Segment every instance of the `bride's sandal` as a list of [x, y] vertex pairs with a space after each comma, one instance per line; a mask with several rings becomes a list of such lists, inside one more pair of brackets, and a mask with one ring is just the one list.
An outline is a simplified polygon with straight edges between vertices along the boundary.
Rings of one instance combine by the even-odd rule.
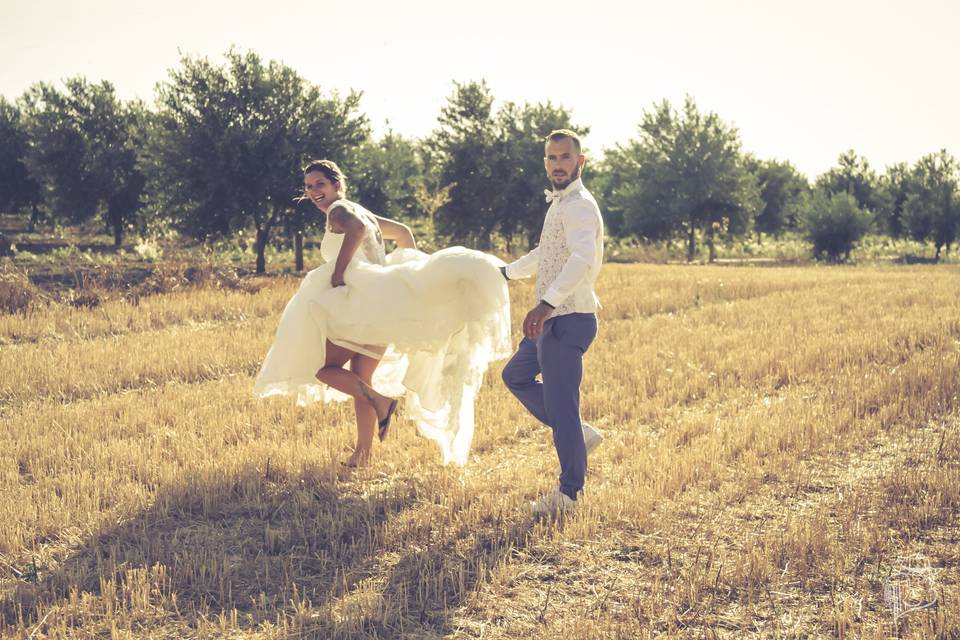
[[381, 442], [385, 439], [388, 433], [391, 422], [398, 404], [398, 399], [392, 399], [387, 411], [386, 416], [378, 422], [378, 437]]

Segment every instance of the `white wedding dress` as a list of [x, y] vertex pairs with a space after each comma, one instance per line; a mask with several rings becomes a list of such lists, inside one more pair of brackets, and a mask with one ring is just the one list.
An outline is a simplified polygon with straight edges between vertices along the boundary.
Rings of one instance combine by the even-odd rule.
[[498, 268], [504, 263], [494, 256], [461, 247], [450, 247], [429, 255], [413, 249], [398, 249], [386, 256], [377, 219], [360, 205], [340, 199], [329, 207], [346, 206], [365, 224], [365, 237], [343, 275], [346, 286], [333, 288], [330, 279], [344, 236], [326, 229], [320, 246], [325, 264], [309, 272], [285, 308], [273, 342], [254, 385], [254, 393], [260, 397], [282, 394], [296, 397], [298, 405], [349, 398], [319, 382], [314, 375], [324, 364], [326, 340], [381, 360], [372, 385], [384, 395], [405, 395], [404, 415], [415, 422], [420, 433], [440, 445], [443, 463], [465, 464], [474, 432], [474, 402], [489, 362], [511, 355], [509, 299], [506, 282]]

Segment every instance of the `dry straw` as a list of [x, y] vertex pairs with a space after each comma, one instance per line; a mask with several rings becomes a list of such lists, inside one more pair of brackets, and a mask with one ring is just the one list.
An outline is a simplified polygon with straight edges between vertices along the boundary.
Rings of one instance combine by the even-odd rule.
[[[834, 637], [953, 637], [960, 633], [955, 544], [960, 498], [960, 300], [952, 267], [768, 269], [607, 265], [599, 284], [603, 307], [599, 339], [587, 354], [583, 412], [607, 437], [591, 459], [587, 492], [577, 515], [557, 524], [532, 522], [521, 506], [556, 481], [556, 462], [548, 431], [528, 417], [492, 372], [478, 400], [474, 456], [464, 469], [438, 467], [436, 451], [402, 422], [368, 468], [345, 482], [336, 477], [353, 433], [351, 406], [340, 404], [299, 409], [282, 400], [253, 401], [251, 381], [295, 281], [275, 280], [253, 294], [216, 286], [215, 279], [129, 302], [110, 298], [92, 310], [50, 304], [0, 318], [0, 632], [9, 637], [457, 638]], [[921, 557], [936, 572], [935, 605], [892, 616], [884, 589], [905, 557]], [[529, 284], [513, 285], [515, 328], [533, 297]]]

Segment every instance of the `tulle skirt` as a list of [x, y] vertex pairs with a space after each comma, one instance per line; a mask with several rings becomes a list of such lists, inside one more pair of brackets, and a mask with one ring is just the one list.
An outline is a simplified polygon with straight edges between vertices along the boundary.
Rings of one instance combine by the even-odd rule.
[[384, 266], [354, 260], [344, 273], [345, 287], [332, 288], [330, 279], [334, 265], [331, 261], [308, 273], [283, 312], [274, 340], [254, 385], [254, 393], [261, 397], [282, 394], [295, 397], [299, 405], [348, 398], [318, 381], [315, 376], [325, 361], [326, 340], [382, 360], [373, 379], [375, 389], [387, 395], [405, 395], [404, 415], [415, 422], [420, 433], [439, 444], [443, 463], [465, 464], [474, 433], [474, 402], [490, 362], [511, 355], [509, 298], [506, 282], [498, 268], [504, 263], [494, 256], [461, 247], [452, 247], [429, 255], [412, 249], [399, 249], [388, 255]]

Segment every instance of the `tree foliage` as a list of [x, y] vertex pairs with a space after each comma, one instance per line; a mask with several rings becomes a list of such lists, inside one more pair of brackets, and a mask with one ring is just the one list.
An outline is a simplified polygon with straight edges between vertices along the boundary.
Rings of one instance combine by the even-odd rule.
[[41, 201], [39, 183], [30, 176], [24, 159], [29, 141], [23, 124], [19, 107], [0, 96], [0, 211], [16, 212], [28, 207], [33, 209], [32, 221], [36, 221], [37, 209]]
[[99, 213], [114, 233], [114, 244], [119, 247], [126, 226], [136, 220], [141, 205], [140, 198], [145, 179], [137, 167], [137, 152], [143, 120], [143, 106], [138, 102], [123, 103], [117, 99], [113, 86], [106, 81], [95, 85], [78, 76], [66, 81], [64, 93], [45, 83], [34, 84], [23, 96], [24, 125], [29, 141], [24, 159], [31, 177], [41, 185], [42, 196], [56, 217], [74, 222], [85, 222]]
[[390, 131], [379, 140], [368, 140], [349, 152], [345, 166], [352, 196], [373, 212], [393, 219], [412, 220], [422, 215], [416, 194], [424, 183], [424, 165], [419, 142]]
[[180, 68], [171, 70], [169, 79], [157, 89], [157, 111], [152, 120], [144, 163], [157, 187], [151, 191], [152, 211], [168, 218], [175, 226], [198, 239], [226, 236], [252, 226], [256, 229], [257, 273], [265, 272], [265, 249], [273, 230], [293, 209], [293, 200], [302, 190], [301, 168], [308, 158], [326, 157], [337, 160], [370, 136], [366, 117], [357, 113], [360, 95], [352, 92], [344, 98], [335, 93], [327, 97], [285, 65], [274, 61], [264, 62], [254, 53], [227, 52], [225, 65], [217, 66], [204, 59], [182, 58]]
[[853, 194], [841, 192], [831, 194], [823, 189], [816, 189], [803, 208], [801, 218], [801, 226], [813, 247], [814, 258], [837, 262], [849, 260], [850, 252], [868, 231], [873, 221], [873, 215], [861, 207]]
[[438, 158], [438, 178], [441, 185], [452, 185], [449, 191], [449, 201], [436, 212], [437, 231], [442, 235], [462, 241], [467, 240], [488, 248], [489, 239], [497, 224], [493, 195], [500, 186], [494, 164], [497, 135], [493, 111], [493, 97], [486, 82], [455, 83], [454, 91], [442, 109], [438, 119], [439, 126], [428, 140], [429, 149]]
[[948, 154], [945, 149], [937, 153], [925, 156], [919, 160], [911, 172], [908, 192], [903, 205], [903, 221], [911, 236], [918, 241], [932, 241], [936, 250], [936, 258], [940, 259], [941, 251], [945, 246], [948, 252], [951, 245], [956, 239], [960, 225], [960, 197], [958, 197], [958, 180], [960, 180], [960, 166], [955, 158]]
[[[265, 270], [265, 248], [281, 224], [302, 245], [303, 230], [323, 220], [311, 204], [293, 202], [302, 190], [300, 170], [308, 159], [331, 158], [346, 169], [351, 196], [382, 215], [410, 222], [442, 243], [459, 242], [490, 249], [499, 239], [532, 247], [539, 235], [546, 207], [541, 191], [549, 185], [542, 164], [544, 136], [552, 130], [566, 127], [587, 135], [589, 128], [574, 124], [569, 109], [553, 103], [502, 103], [498, 108], [488, 85], [484, 81], [457, 83], [440, 112], [434, 133], [421, 141], [390, 132], [374, 141], [357, 92], [325, 94], [281, 63], [230, 50], [221, 65], [187, 55], [157, 88], [154, 112], [138, 101], [121, 102], [108, 82], [92, 83], [78, 76], [58, 86], [38, 82], [13, 104], [0, 95], [0, 210], [19, 212], [29, 207], [33, 224], [43, 212], [55, 220], [82, 224], [99, 217], [112, 230], [117, 246], [131, 224], [171, 225], [197, 239], [229, 237], [255, 229], [258, 273]], [[960, 165], [944, 150], [924, 157], [913, 166], [898, 162], [879, 176], [853, 149], [840, 154], [836, 165], [816, 179], [815, 188], [788, 162], [759, 160], [743, 154], [737, 130], [712, 113], [703, 113], [689, 96], [679, 110], [664, 100], [642, 114], [636, 138], [607, 150], [601, 161], [588, 160], [584, 176], [601, 205], [608, 233], [655, 239], [683, 238], [690, 261], [704, 242], [714, 260], [716, 239], [756, 231], [759, 238], [798, 228], [810, 238], [817, 256], [845, 260], [871, 218], [882, 232], [933, 243], [938, 258], [952, 247], [960, 230]]]
[[693, 99], [688, 97], [681, 112], [677, 112], [666, 100], [644, 113], [639, 129], [639, 137], [608, 153], [611, 170], [609, 196], [612, 208], [623, 211], [626, 228], [638, 235], [653, 238], [664, 238], [682, 234], [686, 237], [688, 261], [696, 255], [698, 231], [706, 238], [712, 261], [715, 257], [714, 239], [719, 233], [742, 234], [748, 230], [761, 204], [756, 178], [747, 168], [736, 129], [727, 125], [714, 113], [701, 113]]
[[762, 208], [754, 220], [754, 228], [758, 235], [763, 233], [778, 236], [787, 229], [796, 228], [798, 213], [805, 194], [809, 193], [810, 187], [807, 179], [788, 162], [773, 160], [754, 162], [751, 168], [756, 175], [760, 191], [760, 197], [762, 201]]
[[903, 237], [906, 232], [903, 220], [903, 208], [912, 186], [912, 178], [910, 169], [906, 163], [902, 162], [889, 166], [879, 178], [876, 194], [878, 221], [882, 230], [895, 238]]
[[879, 183], [877, 175], [870, 166], [866, 158], [858, 155], [852, 150], [848, 150], [839, 156], [837, 165], [818, 177], [815, 185], [829, 195], [840, 193], [847, 193], [854, 197], [859, 208], [875, 212], [878, 208], [878, 195], [877, 191]]
[[448, 201], [437, 211], [438, 229], [442, 235], [489, 248], [493, 234], [500, 234], [509, 241], [518, 234], [525, 236], [527, 246], [532, 246], [540, 232], [546, 207], [542, 193], [548, 183], [543, 164], [544, 137], [554, 129], [569, 128], [584, 134], [589, 130], [584, 127], [576, 129], [566, 108], [551, 103], [529, 104], [504, 103], [495, 113], [492, 94], [484, 81], [457, 84], [438, 120], [440, 126], [427, 142], [428, 149], [437, 165], [439, 187], [448, 189]]

